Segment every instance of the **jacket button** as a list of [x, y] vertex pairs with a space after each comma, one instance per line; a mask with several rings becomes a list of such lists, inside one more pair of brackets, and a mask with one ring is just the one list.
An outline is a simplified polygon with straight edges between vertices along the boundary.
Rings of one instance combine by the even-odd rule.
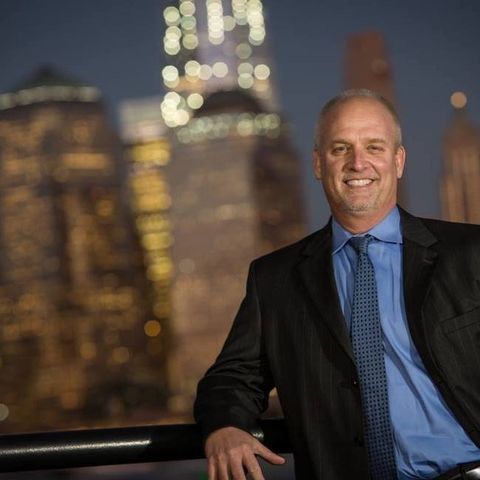
[[364, 442], [362, 438], [359, 436], [355, 436], [353, 440], [354, 440], [354, 444], [358, 446], [362, 447], [364, 446]]
[[358, 382], [355, 378], [353, 381], [352, 379], [352, 384], [354, 387], [358, 387]]

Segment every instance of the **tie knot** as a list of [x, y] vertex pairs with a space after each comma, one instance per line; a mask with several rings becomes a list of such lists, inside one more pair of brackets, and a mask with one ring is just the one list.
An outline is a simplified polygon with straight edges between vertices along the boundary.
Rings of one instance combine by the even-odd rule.
[[364, 236], [352, 237], [350, 238], [349, 242], [355, 250], [356, 251], [358, 255], [363, 254], [367, 254], [368, 250], [368, 247], [370, 243], [374, 238], [374, 237], [368, 234]]

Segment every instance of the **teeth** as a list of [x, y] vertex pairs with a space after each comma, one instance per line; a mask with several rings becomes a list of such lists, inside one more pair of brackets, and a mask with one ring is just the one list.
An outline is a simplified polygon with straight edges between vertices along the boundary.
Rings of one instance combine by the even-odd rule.
[[349, 180], [346, 182], [348, 185], [355, 186], [364, 186], [369, 184], [373, 181], [370, 179], [351, 179], [353, 180]]

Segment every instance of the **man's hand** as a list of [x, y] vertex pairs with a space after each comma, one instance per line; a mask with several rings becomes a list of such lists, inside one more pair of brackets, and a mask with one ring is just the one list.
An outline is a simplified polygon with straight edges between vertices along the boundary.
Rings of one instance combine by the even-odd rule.
[[270, 463], [278, 465], [285, 463], [285, 459], [269, 450], [250, 434], [240, 429], [233, 427], [225, 427], [217, 430], [210, 434], [207, 439], [205, 445], [205, 451], [208, 462], [208, 480], [246, 480], [246, 472], [251, 475], [252, 480], [264, 480], [261, 468], [255, 455], [259, 455]]

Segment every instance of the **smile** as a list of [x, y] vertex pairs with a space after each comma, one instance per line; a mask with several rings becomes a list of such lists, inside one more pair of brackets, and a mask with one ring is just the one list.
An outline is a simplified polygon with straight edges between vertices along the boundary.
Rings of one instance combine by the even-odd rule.
[[350, 186], [355, 187], [359, 187], [366, 186], [372, 183], [374, 181], [371, 179], [353, 179], [349, 180], [346, 180], [345, 183]]

